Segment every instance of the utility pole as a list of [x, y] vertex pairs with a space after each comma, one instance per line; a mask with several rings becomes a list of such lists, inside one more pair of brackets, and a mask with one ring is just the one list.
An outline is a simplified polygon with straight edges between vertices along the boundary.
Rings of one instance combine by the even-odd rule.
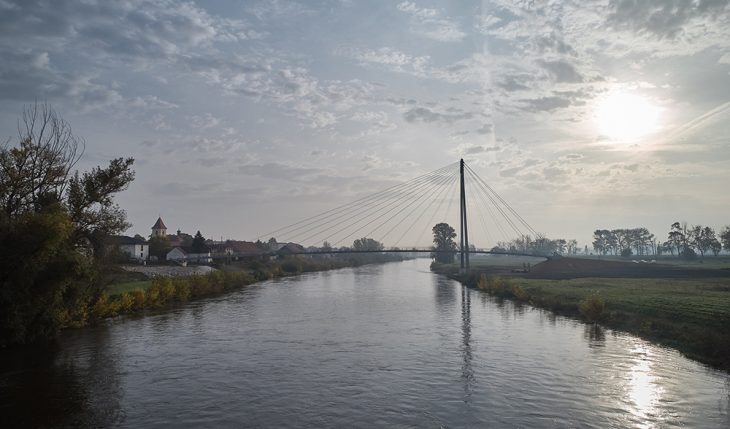
[[460, 161], [460, 224], [461, 230], [460, 239], [461, 251], [460, 253], [461, 263], [460, 267], [462, 272], [468, 271], [469, 267], [469, 249], [468, 234], [466, 202], [464, 174], [464, 161], [462, 158]]

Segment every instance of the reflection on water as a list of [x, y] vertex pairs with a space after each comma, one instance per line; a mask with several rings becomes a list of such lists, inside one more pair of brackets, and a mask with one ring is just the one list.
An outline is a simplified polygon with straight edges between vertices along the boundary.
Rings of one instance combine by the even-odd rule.
[[463, 357], [462, 376], [464, 383], [465, 397], [464, 399], [467, 403], [472, 393], [472, 386], [476, 380], [472, 366], [471, 331], [471, 295], [466, 287], [462, 285], [461, 290], [462, 331], [462, 339], [463, 343], [462, 348]]
[[[639, 345], [630, 352], [634, 357], [633, 365], [630, 370], [629, 380], [627, 386], [628, 394], [633, 404], [631, 412], [643, 421], [650, 421], [649, 417], [656, 417], [658, 413], [657, 406], [661, 399], [663, 389], [658, 383], [657, 377], [652, 373], [652, 357], [646, 347]], [[648, 424], [641, 427], [650, 427], [653, 425]]]
[[605, 329], [597, 324], [584, 324], [584, 337], [588, 342], [589, 347], [601, 347], [605, 346]]
[[419, 260], [304, 275], [255, 285], [228, 295], [199, 301], [169, 311], [113, 321], [97, 328], [66, 332], [55, 350], [0, 353], [0, 407], [2, 427], [351, 427], [636, 427], [729, 427], [730, 378], [645, 341], [529, 307], [497, 299], [428, 272], [428, 261]]
[[89, 329], [85, 334], [90, 342], [73, 356], [57, 345], [10, 350], [0, 354], [0, 368], [4, 369], [0, 376], [0, 411], [3, 427], [108, 427], [121, 418], [118, 399], [121, 393], [115, 367], [115, 361], [105, 341], [109, 331]]

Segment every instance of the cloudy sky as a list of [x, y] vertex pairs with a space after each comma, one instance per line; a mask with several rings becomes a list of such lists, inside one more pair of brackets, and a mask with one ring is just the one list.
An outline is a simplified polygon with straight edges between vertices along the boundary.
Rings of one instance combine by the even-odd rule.
[[443, 166], [462, 157], [538, 231], [587, 243], [594, 228], [646, 226], [664, 240], [670, 223], [680, 220], [720, 227], [730, 222], [730, 8], [725, 0], [450, 1], [202, 1], [0, 0], [0, 136], [14, 138], [18, 113], [33, 100], [49, 101], [87, 143], [83, 169], [120, 156], [134, 156], [137, 179], [119, 199], [134, 226], [129, 232], [146, 235], [159, 214], [171, 229], [201, 230], [205, 236], [246, 239]]

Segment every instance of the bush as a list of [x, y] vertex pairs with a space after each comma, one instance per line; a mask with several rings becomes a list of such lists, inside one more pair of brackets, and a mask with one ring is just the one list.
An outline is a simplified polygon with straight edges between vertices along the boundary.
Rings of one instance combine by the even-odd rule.
[[281, 268], [284, 272], [289, 273], [302, 273], [302, 264], [300, 258], [287, 257], [281, 264]]
[[184, 279], [175, 282], [174, 286], [175, 290], [175, 297], [178, 302], [185, 302], [189, 299], [191, 295], [191, 291], [190, 282]]
[[134, 299], [131, 294], [125, 292], [121, 294], [117, 300], [118, 302], [118, 311], [122, 313], [129, 312], [133, 309], [134, 305]]
[[148, 307], [152, 308], [158, 306], [160, 303], [160, 288], [158, 284], [153, 281], [152, 285], [148, 288], [145, 294], [145, 301]]
[[514, 298], [520, 301], [527, 301], [531, 300], [529, 295], [521, 286], [517, 285], [513, 285], [511, 289], [512, 294]]
[[116, 300], [110, 300], [106, 294], [103, 294], [98, 297], [92, 309], [92, 315], [96, 318], [101, 318], [112, 317], [117, 315], [119, 311], [119, 302]]
[[588, 322], [595, 322], [599, 320], [603, 313], [605, 308], [605, 302], [600, 296], [599, 292], [594, 292], [589, 296], [583, 300], [579, 303], [579, 311]]
[[145, 301], [145, 294], [144, 290], [140, 289], [134, 289], [131, 293], [131, 295], [133, 299], [133, 309], [135, 310], [139, 310], [144, 308], [146, 302]]

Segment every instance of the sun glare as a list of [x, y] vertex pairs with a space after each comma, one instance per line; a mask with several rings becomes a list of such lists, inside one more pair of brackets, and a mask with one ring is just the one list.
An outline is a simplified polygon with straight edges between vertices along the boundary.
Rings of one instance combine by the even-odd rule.
[[598, 101], [595, 112], [596, 122], [601, 135], [615, 142], [635, 142], [645, 136], [657, 130], [658, 126], [659, 108], [651, 103], [644, 97], [626, 92], [613, 92]]

